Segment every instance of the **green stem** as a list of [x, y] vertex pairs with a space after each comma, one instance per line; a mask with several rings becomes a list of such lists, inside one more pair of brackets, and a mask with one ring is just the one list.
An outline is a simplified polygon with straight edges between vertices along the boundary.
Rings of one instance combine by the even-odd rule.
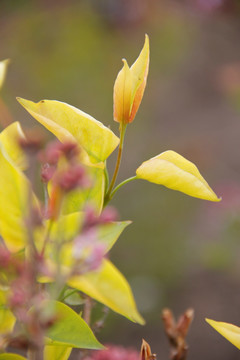
[[105, 181], [105, 193], [106, 195], [109, 184], [109, 178], [107, 169], [106, 164], [106, 160], [105, 163], [104, 171]]
[[60, 299], [59, 297], [59, 301], [64, 302], [64, 300], [65, 300], [72, 295], [78, 292], [78, 290], [76, 289], [74, 289], [66, 295], [61, 297]]
[[126, 130], [127, 124], [122, 124], [121, 122], [120, 127], [120, 142], [119, 146], [117, 159], [113, 176], [107, 192], [105, 196], [104, 202], [105, 204], [108, 203], [111, 197], [111, 193], [116, 181], [117, 176], [119, 171], [122, 155], [124, 139]]
[[68, 288], [67, 284], [66, 286], [65, 284], [61, 291], [57, 299], [62, 302], [66, 297], [64, 297], [64, 294], [65, 292]]
[[116, 186], [113, 190], [109, 199], [110, 201], [112, 198], [119, 189], [124, 185], [134, 180], [138, 179], [138, 177], [136, 176], [132, 176], [134, 177], [131, 177], [123, 181]]

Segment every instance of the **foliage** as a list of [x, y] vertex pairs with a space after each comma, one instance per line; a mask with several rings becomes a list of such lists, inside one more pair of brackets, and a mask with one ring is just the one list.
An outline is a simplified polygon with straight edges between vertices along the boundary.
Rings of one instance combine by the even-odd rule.
[[[146, 85], [149, 65], [149, 40], [147, 34], [143, 48], [134, 64], [130, 68], [125, 59], [122, 70], [118, 74], [114, 87], [114, 120], [119, 123], [120, 138], [93, 117], [74, 107], [65, 103], [53, 100], [43, 100], [37, 103], [24, 99], [18, 98], [19, 103], [40, 123], [57, 137], [58, 141], [44, 146], [38, 134], [23, 132], [18, 122], [13, 123], [0, 133], [0, 164], [2, 171], [0, 182], [0, 231], [2, 239], [0, 255], [1, 347], [2, 351], [13, 345], [26, 349], [28, 358], [32, 359], [35, 355], [45, 360], [68, 359], [72, 348], [89, 349], [103, 349], [91, 329], [91, 310], [94, 299], [116, 312], [137, 323], [144, 324], [144, 320], [138, 312], [131, 289], [126, 279], [107, 258], [109, 251], [130, 221], [117, 221], [115, 211], [107, 206], [117, 191], [124, 185], [130, 181], [142, 179], [159, 184], [195, 197], [211, 201], [219, 201], [219, 199], [192, 163], [173, 151], [167, 151], [143, 163], [136, 171], [136, 175], [115, 186], [120, 166], [126, 130], [129, 123], [133, 121], [140, 105]], [[118, 145], [118, 154], [115, 168], [110, 184], [108, 180], [107, 159]], [[77, 302], [81, 307], [80, 314], [69, 307], [67, 299], [81, 291], [81, 296]], [[37, 193], [36, 178], [40, 168], [44, 201]], [[0, 84], [4, 83], [7, 61], [2, 61], [0, 65]], [[14, 355], [4, 354], [6, 359], [20, 358]]]

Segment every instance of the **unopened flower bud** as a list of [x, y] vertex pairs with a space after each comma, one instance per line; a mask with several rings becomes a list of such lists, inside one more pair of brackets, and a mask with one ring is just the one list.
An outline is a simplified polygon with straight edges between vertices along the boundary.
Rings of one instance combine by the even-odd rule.
[[49, 165], [49, 163], [46, 163], [42, 165], [41, 172], [41, 178], [43, 183], [48, 183], [52, 178], [56, 170], [56, 167], [54, 166]]
[[85, 169], [80, 165], [69, 166], [65, 171], [59, 173], [56, 181], [59, 186], [63, 191], [67, 192], [76, 189], [77, 187], [81, 187], [85, 188], [89, 186], [89, 181], [85, 172]]
[[129, 68], [127, 61], [123, 59], [124, 64], [122, 70], [119, 72], [114, 85], [114, 120], [118, 122], [123, 124], [127, 124], [133, 121], [137, 111], [140, 105], [144, 92], [147, 80], [148, 71], [149, 63], [149, 40], [146, 34], [144, 46], [139, 56], [133, 65]]

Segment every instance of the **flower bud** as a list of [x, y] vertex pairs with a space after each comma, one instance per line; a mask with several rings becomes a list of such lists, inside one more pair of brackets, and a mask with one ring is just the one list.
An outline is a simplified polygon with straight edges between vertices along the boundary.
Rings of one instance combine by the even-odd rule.
[[149, 39], [146, 34], [144, 46], [139, 56], [133, 65], [129, 68], [127, 61], [123, 59], [124, 64], [122, 70], [119, 72], [114, 85], [114, 120], [120, 123], [127, 124], [133, 121], [142, 99], [146, 85], [147, 78], [148, 74], [149, 62]]

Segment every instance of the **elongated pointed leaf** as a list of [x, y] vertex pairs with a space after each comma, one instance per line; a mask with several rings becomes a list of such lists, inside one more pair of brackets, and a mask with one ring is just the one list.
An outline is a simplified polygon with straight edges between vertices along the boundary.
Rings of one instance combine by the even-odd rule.
[[24, 357], [16, 354], [7, 353], [3, 353], [1, 354], [0, 355], [0, 360], [28, 360]]
[[[51, 229], [49, 236], [48, 244], [45, 250], [45, 255], [50, 259], [54, 260], [55, 252], [58, 260], [65, 267], [70, 267], [74, 264], [75, 258], [73, 252], [73, 239], [80, 234], [81, 225], [82, 225], [83, 213], [73, 213], [68, 215], [62, 216], [56, 221], [52, 222]], [[131, 222], [129, 221], [125, 221], [121, 222], [114, 222], [103, 224], [96, 226], [96, 241], [104, 245], [105, 253], [109, 251], [117, 240], [123, 231]], [[47, 221], [44, 232], [41, 227], [39, 232], [35, 234], [36, 242], [40, 252], [43, 245], [43, 239], [45, 239], [49, 224]], [[56, 243], [63, 240], [64, 238], [64, 243], [61, 247], [61, 252], [57, 246], [56, 248]]]
[[13, 165], [21, 170], [25, 170], [27, 166], [27, 162], [26, 157], [23, 151], [20, 146], [20, 140], [26, 139], [25, 138], [25, 136], [22, 130], [21, 126], [19, 122], [14, 122], [6, 128], [0, 133], [0, 140], [4, 154]]
[[0, 90], [2, 86], [5, 79], [6, 73], [7, 68], [9, 61], [8, 59], [1, 61], [0, 62]]
[[138, 178], [146, 180], [158, 184], [163, 185], [171, 189], [180, 191], [188, 195], [199, 198], [212, 201], [219, 201], [222, 199], [219, 199], [202, 176], [195, 165], [174, 151], [167, 151], [147, 161], [143, 162], [136, 172]]
[[218, 332], [230, 342], [234, 345], [239, 349], [240, 349], [240, 327], [228, 323], [216, 321], [208, 319], [205, 320]]
[[4, 150], [0, 142], [0, 166], [1, 170], [0, 183], [0, 232], [6, 245], [10, 251], [19, 251], [24, 247], [27, 237], [27, 231], [26, 224], [23, 219], [26, 215], [28, 194], [29, 190], [29, 185], [28, 181], [24, 175], [7, 160], [3, 154]]
[[109, 129], [103, 125], [103, 124], [84, 112], [72, 106], [65, 103], [53, 100], [43, 100], [37, 103], [23, 99], [18, 98], [19, 103], [38, 121], [56, 136], [61, 142], [72, 141], [76, 141], [87, 153], [93, 163], [101, 162], [107, 159], [117, 146], [119, 142], [118, 137]]
[[73, 348], [65, 346], [60, 346], [46, 345], [44, 348], [44, 360], [68, 360], [69, 357]]
[[144, 320], [138, 312], [136, 306], [131, 289], [127, 281], [115, 266], [109, 261], [105, 260], [100, 270], [93, 272], [80, 276], [76, 276], [69, 280], [68, 285], [81, 291], [85, 293], [110, 308], [114, 311], [128, 318], [132, 321], [140, 324], [144, 324]]
[[51, 340], [49, 340], [47, 345], [62, 345], [70, 347], [90, 349], [100, 349], [104, 348], [98, 341], [89, 327], [83, 319], [68, 306], [60, 302], [52, 302], [55, 307], [58, 320], [47, 332], [47, 337]]
[[123, 221], [121, 222], [113, 222], [105, 224], [98, 226], [97, 231], [97, 237], [99, 242], [103, 243], [106, 247], [106, 252], [108, 252], [112, 247], [115, 243], [123, 231], [127, 226], [131, 224], [131, 221]]

